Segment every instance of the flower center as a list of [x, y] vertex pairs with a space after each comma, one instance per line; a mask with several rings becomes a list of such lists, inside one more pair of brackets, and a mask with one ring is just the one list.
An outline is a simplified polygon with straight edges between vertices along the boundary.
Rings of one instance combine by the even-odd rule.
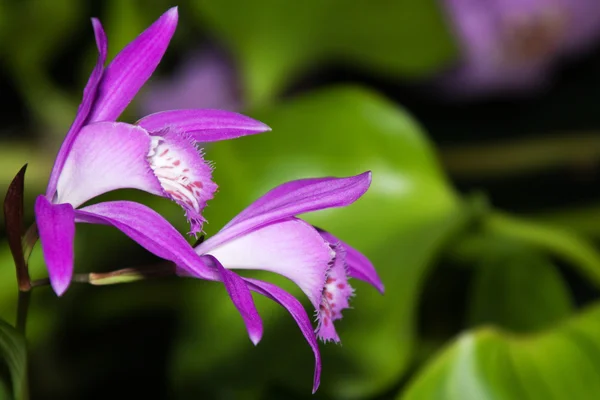
[[563, 9], [556, 7], [548, 7], [532, 15], [511, 15], [506, 17], [502, 22], [504, 45], [504, 53], [505, 61], [518, 64], [521, 63], [528, 63], [532, 61], [543, 61], [554, 54], [562, 43], [567, 32], [569, 21], [568, 13]]
[[171, 148], [164, 138], [153, 136], [151, 146], [148, 157], [152, 170], [166, 192], [176, 200], [183, 203], [192, 208], [197, 212], [201, 212], [199, 200], [203, 186], [202, 182], [198, 180], [193, 180], [193, 173], [190, 169], [173, 148]]

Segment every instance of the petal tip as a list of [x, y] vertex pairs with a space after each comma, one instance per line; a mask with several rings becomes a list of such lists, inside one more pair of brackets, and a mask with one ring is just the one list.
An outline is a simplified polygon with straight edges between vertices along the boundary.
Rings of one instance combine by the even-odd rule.
[[165, 16], [166, 16], [175, 20], [175, 22], [178, 18], [178, 6], [175, 6], [169, 9], [165, 12]]
[[369, 182], [369, 184], [371, 183], [372, 179], [372, 171], [368, 170], [359, 175], [362, 179], [363, 178]]
[[256, 346], [258, 345], [262, 338], [262, 333], [264, 332], [260, 331], [262, 332], [254, 332], [249, 334], [249, 337], [252, 343]]
[[316, 393], [320, 385], [320, 381], [315, 378], [315, 381], [313, 385], [312, 392], [313, 396]]
[[66, 291], [71, 281], [67, 280], [52, 280], [51, 278], [51, 284], [52, 288], [58, 297], [61, 297]]
[[256, 130], [260, 132], [268, 132], [272, 131], [272, 128], [269, 126], [259, 121], [257, 121], [257, 128]]

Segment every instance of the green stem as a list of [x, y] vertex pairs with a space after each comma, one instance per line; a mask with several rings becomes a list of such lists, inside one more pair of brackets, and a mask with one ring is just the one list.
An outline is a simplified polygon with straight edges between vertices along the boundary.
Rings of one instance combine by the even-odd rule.
[[19, 291], [17, 303], [17, 314], [15, 328], [25, 337], [26, 330], [26, 326], [31, 294], [30, 290], [26, 291]]
[[537, 139], [522, 139], [493, 143], [469, 145], [441, 149], [441, 158], [450, 175], [462, 178], [485, 178], [502, 177], [564, 166], [577, 167], [586, 167], [594, 164], [600, 155], [600, 134], [593, 132], [588, 133], [565, 134]]
[[600, 255], [592, 244], [584, 238], [569, 230], [526, 220], [500, 213], [491, 213], [485, 220], [484, 224], [485, 228], [490, 233], [518, 240], [521, 242], [541, 248], [563, 259], [577, 268], [597, 285], [600, 286]]
[[[169, 262], [165, 262], [147, 266], [121, 269], [109, 272], [103, 273], [74, 274], [71, 282], [90, 284], [96, 286], [110, 285], [117, 284], [128, 283], [155, 278], [175, 276], [175, 265]], [[49, 286], [50, 282], [48, 278], [31, 281], [31, 289], [38, 287]], [[27, 292], [19, 292], [22, 293], [29, 293]]]

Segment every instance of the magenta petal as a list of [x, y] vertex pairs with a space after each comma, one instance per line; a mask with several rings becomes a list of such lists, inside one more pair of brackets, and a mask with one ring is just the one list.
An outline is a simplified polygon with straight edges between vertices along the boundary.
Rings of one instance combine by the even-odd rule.
[[78, 109], [75, 119], [70, 128], [62, 144], [58, 154], [49, 179], [46, 195], [49, 199], [53, 199], [56, 192], [56, 188], [58, 180], [66, 159], [71, 149], [73, 142], [84, 124], [95, 100], [99, 83], [103, 75], [107, 52], [107, 39], [101, 24], [99, 20], [93, 18], [92, 23], [99, 53], [96, 65], [93, 70], [84, 89], [82, 101]]
[[345, 258], [349, 276], [353, 278], [361, 280], [370, 284], [376, 288], [379, 292], [384, 293], [384, 286], [374, 267], [367, 257], [352, 247], [337, 238], [330, 233], [317, 228], [318, 231], [325, 240], [333, 245], [340, 245], [345, 251]]
[[269, 131], [271, 130], [268, 126], [260, 122], [240, 114], [228, 111], [207, 109], [183, 109], [156, 113], [145, 117], [138, 121], [138, 124], [150, 132], [162, 131], [166, 129], [172, 129], [181, 132], [188, 133], [196, 142], [211, 142], [236, 138], [239, 137]]
[[245, 233], [255, 230], [272, 222], [307, 212], [329, 208], [347, 206], [360, 198], [369, 188], [371, 181], [371, 171], [345, 178], [323, 178], [298, 180], [285, 183], [273, 189], [264, 195], [239, 214], [224, 227], [220, 232], [200, 245], [199, 250], [213, 248]]
[[284, 290], [272, 284], [262, 281], [248, 278], [244, 278], [250, 289], [267, 297], [277, 302], [285, 308], [292, 316], [298, 325], [300, 329], [313, 351], [315, 358], [315, 368], [313, 386], [313, 395], [317, 390], [320, 384], [321, 366], [321, 358], [316, 337], [312, 325], [311, 321], [301, 303], [293, 296]]
[[185, 269], [192, 275], [202, 279], [213, 280], [221, 280], [214, 270], [208, 267], [179, 232], [167, 221], [160, 215], [153, 210], [139, 203], [127, 201], [115, 201], [95, 204], [75, 211], [75, 217], [77, 222], [111, 225], [120, 230], [150, 252], [161, 258], [171, 261]]
[[262, 321], [254, 303], [251, 293], [245, 281], [234, 272], [227, 269], [214, 257], [209, 255], [205, 257], [210, 259], [212, 264], [216, 266], [221, 275], [222, 281], [233, 303], [240, 313], [244, 321], [251, 341], [256, 345], [260, 342], [263, 332], [263, 328]]
[[51, 204], [45, 196], [39, 195], [36, 200], [35, 207], [36, 222], [39, 234], [42, 250], [49, 274], [50, 282], [56, 294], [60, 296], [65, 292], [69, 285], [73, 274], [74, 252], [75, 219], [73, 207], [69, 204]]
[[151, 138], [143, 128], [125, 123], [107, 122], [100, 122], [83, 127], [73, 144], [65, 163], [57, 184], [57, 202], [72, 204], [75, 208], [94, 197], [112, 190], [127, 188], [140, 189], [156, 195], [165, 195], [158, 179], [151, 170], [147, 157], [151, 147]]
[[175, 7], [169, 10], [121, 51], [110, 64], [106, 70], [98, 91], [98, 97], [89, 118], [89, 122], [104, 121], [113, 121], [117, 119], [134, 97], [139, 90], [152, 74], [162, 58], [176, 29], [178, 18], [177, 8]]

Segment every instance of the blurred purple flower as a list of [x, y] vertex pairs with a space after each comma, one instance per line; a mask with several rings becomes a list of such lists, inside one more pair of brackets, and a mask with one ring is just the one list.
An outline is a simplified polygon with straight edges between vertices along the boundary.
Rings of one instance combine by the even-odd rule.
[[236, 83], [235, 71], [232, 65], [225, 56], [215, 49], [189, 53], [179, 67], [174, 70], [171, 76], [152, 81], [140, 95], [139, 108], [143, 114], [158, 112], [166, 107], [185, 108], [215, 108], [234, 111], [242, 108], [241, 99]]
[[[191, 225], [192, 234], [200, 231], [203, 220], [202, 210], [217, 188], [211, 177], [211, 168], [197, 151], [195, 142], [210, 142], [263, 132], [269, 129], [266, 125], [235, 113], [216, 110], [181, 110], [167, 111], [147, 116], [134, 125], [115, 121], [127, 106], [158, 65], [176, 29], [178, 17], [177, 8], [172, 8], [119, 53], [108, 67], [104, 67], [107, 50], [107, 39], [98, 19], [92, 19], [99, 55], [98, 60], [85, 88], [81, 105], [60, 149], [50, 176], [46, 195], [41, 195], [36, 199], [35, 212], [40, 239], [52, 286], [58, 295], [62, 295], [70, 283], [73, 271], [73, 244], [76, 221], [103, 223], [111, 223], [111, 213], [104, 213], [101, 221], [94, 217], [89, 207], [81, 210], [75, 209], [98, 195], [121, 188], [134, 188], [171, 199], [183, 207]], [[144, 220], [138, 209], [130, 207], [132, 225], [125, 228], [114, 221], [114, 225], [129, 235], [134, 228], [136, 240], [154, 240], [144, 233], [150, 220]], [[113, 208], [115, 216], [126, 211], [126, 206]]]
[[458, 41], [461, 53], [461, 64], [454, 70], [444, 75], [441, 80], [441, 85], [453, 96], [468, 96], [494, 92], [522, 92], [541, 87], [546, 84], [557, 61], [589, 50], [597, 41], [600, 36], [600, 3], [596, 0], [443, 0], [444, 6]]

